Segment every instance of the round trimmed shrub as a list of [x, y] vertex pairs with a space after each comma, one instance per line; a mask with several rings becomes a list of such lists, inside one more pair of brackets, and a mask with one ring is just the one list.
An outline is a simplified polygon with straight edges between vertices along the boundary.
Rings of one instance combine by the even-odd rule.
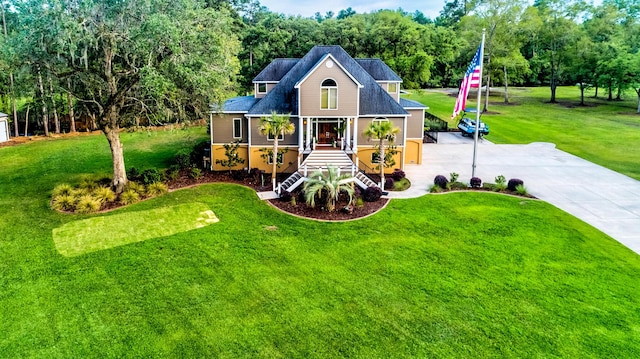
[[516, 178], [513, 178], [508, 181], [507, 189], [511, 191], [516, 191], [516, 187], [519, 185], [523, 185], [525, 183], [521, 180]]
[[394, 188], [395, 182], [394, 178], [388, 177], [389, 178], [385, 178], [385, 181], [384, 188], [388, 190], [393, 190]]
[[363, 191], [363, 200], [369, 202], [374, 202], [378, 200], [379, 200], [382, 195], [382, 191], [379, 187], [374, 186], [370, 187], [369, 187]]
[[434, 184], [438, 186], [442, 189], [446, 189], [449, 181], [448, 180], [445, 176], [441, 175], [437, 175], [434, 179]]
[[182, 169], [185, 169], [192, 166], [192, 162], [191, 158], [190, 153], [180, 152], [182, 153], [179, 153], [174, 157], [173, 164], [177, 166]]
[[395, 169], [391, 176], [394, 180], [395, 181], [399, 181], [406, 177], [406, 176], [405, 172], [399, 169]]
[[470, 180], [470, 186], [473, 188], [480, 188], [482, 184], [482, 180], [478, 177], [472, 177]]
[[80, 197], [76, 206], [75, 212], [78, 213], [84, 214], [97, 212], [101, 206], [101, 202], [97, 199], [89, 195], [84, 196]]
[[148, 169], [144, 170], [141, 174], [141, 180], [144, 185], [148, 185], [152, 183], [159, 182], [163, 179], [160, 173], [157, 169], [153, 168], [152, 169]]
[[279, 197], [282, 202], [290, 202], [292, 199], [293, 198], [293, 194], [291, 192], [287, 191], [282, 191], [284, 192], [280, 193], [280, 197]]

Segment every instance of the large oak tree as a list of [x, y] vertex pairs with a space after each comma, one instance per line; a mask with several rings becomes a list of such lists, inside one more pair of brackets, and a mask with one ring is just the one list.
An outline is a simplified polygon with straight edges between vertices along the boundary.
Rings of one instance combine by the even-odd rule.
[[109, 141], [113, 165], [113, 190], [121, 192], [127, 182], [123, 149], [118, 131], [128, 118], [139, 116], [153, 117], [157, 122], [173, 122], [204, 117], [211, 102], [220, 102], [230, 93], [239, 67], [236, 56], [240, 44], [233, 33], [237, 30], [229, 10], [224, 7], [209, 7], [203, 2], [195, 0], [103, 0], [99, 1], [55, 0], [30, 0], [19, 3], [23, 31], [14, 40], [24, 59], [58, 77], [60, 86], [70, 86], [65, 89], [97, 115], [97, 125]]

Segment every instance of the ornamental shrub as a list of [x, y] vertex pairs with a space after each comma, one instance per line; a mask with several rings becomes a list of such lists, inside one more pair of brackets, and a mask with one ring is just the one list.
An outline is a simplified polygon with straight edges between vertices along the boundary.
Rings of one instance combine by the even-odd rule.
[[202, 171], [200, 168], [196, 167], [191, 167], [191, 169], [189, 171], [189, 176], [193, 179], [200, 179], [203, 175], [202, 176]]
[[449, 182], [457, 182], [459, 175], [458, 173], [452, 172], [451, 174], [450, 172], [450, 177]]
[[523, 185], [524, 184], [522, 180], [515, 178], [513, 178], [508, 181], [507, 189], [511, 191], [516, 191], [516, 187], [519, 185]]
[[151, 169], [147, 169], [142, 172], [140, 177], [141, 181], [144, 185], [148, 185], [152, 183], [159, 182], [163, 179], [160, 173], [157, 169], [153, 168]]
[[445, 176], [441, 175], [437, 175], [434, 179], [434, 184], [438, 186], [442, 189], [446, 189], [447, 187], [448, 182], [449, 182]]
[[191, 157], [189, 153], [181, 152], [180, 152], [174, 157], [173, 164], [175, 165], [182, 169], [184, 169], [188, 168], [192, 166], [192, 162]]
[[136, 191], [132, 189], [129, 189], [120, 194], [120, 203], [124, 205], [127, 205], [135, 203], [139, 201], [140, 199], [140, 195]]
[[177, 165], [172, 165], [164, 171], [164, 176], [165, 180], [170, 181], [174, 181], [178, 179], [180, 175], [180, 169]]
[[144, 195], [146, 191], [144, 185], [137, 183], [138, 182], [129, 181], [126, 187], [125, 186], [125, 191], [130, 190], [136, 193], [140, 196], [140, 195]]
[[391, 176], [394, 180], [395, 181], [399, 181], [406, 177], [406, 176], [405, 172], [399, 169], [395, 169]]
[[473, 188], [480, 188], [482, 184], [482, 180], [478, 177], [472, 177], [470, 180], [470, 186]]
[[528, 192], [525, 186], [521, 184], [518, 184], [515, 189], [517, 194], [523, 196], [527, 196], [528, 194]]
[[390, 177], [386, 177], [388, 178], [385, 178], [385, 182], [384, 187], [386, 190], [393, 190], [395, 185], [395, 183], [394, 178]]
[[74, 211], [76, 202], [76, 197], [72, 194], [62, 194], [57, 196], [53, 197], [52, 203], [51, 205], [54, 210], [63, 211]]
[[52, 193], [52, 197], [55, 197], [63, 195], [71, 195], [73, 192], [73, 187], [67, 184], [59, 184], [53, 189]]
[[78, 213], [84, 214], [97, 212], [101, 206], [101, 202], [97, 199], [89, 195], [84, 196], [80, 197], [76, 206], [75, 212]]
[[203, 164], [203, 158], [208, 148], [210, 150], [211, 143], [207, 140], [203, 140], [194, 146], [193, 150], [191, 151], [189, 155], [191, 164], [195, 165], [200, 166]]
[[364, 190], [363, 195], [363, 200], [369, 202], [374, 202], [379, 200], [382, 195], [382, 191], [379, 187], [375, 186], [371, 186]]
[[161, 182], [155, 182], [150, 184], [149, 184], [146, 189], [146, 195], [150, 197], [153, 197], [161, 195], [168, 192], [168, 188], [167, 185]]
[[100, 187], [93, 191], [93, 197], [102, 203], [110, 202], [114, 202], [116, 198], [116, 194], [109, 188], [104, 187]]
[[132, 167], [128, 170], [127, 171], [127, 177], [129, 180], [138, 181], [142, 178], [140, 178], [141, 173], [140, 172], [137, 168], [133, 167]]
[[282, 202], [291, 202], [293, 195], [291, 192], [285, 190], [281, 194], [280, 192], [280, 197], [279, 197]]

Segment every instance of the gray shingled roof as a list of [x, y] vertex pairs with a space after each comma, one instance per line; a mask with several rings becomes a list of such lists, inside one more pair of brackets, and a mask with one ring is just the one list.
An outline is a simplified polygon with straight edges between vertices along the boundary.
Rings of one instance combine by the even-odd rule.
[[426, 106], [423, 104], [419, 102], [402, 98], [400, 98], [400, 105], [404, 108], [428, 108], [428, 106]]
[[280, 81], [282, 78], [300, 59], [279, 58], [274, 60], [261, 71], [253, 80], [253, 82], [269, 82]]
[[236, 97], [226, 100], [223, 105], [223, 112], [248, 112], [260, 99], [253, 96], [239, 96], [241, 97]]
[[366, 59], [359, 59], [354, 59], [377, 81], [403, 81], [386, 63], [379, 59], [374, 59], [370, 58]]
[[392, 98], [360, 64], [349, 55], [339, 46], [314, 46], [303, 58], [299, 60], [271, 91], [249, 111], [249, 114], [258, 115], [268, 114], [272, 112], [297, 114], [298, 100], [297, 91], [294, 87], [296, 83], [312, 70], [319, 60], [324, 56], [329, 53], [364, 87], [360, 89], [360, 115], [406, 115], [407, 113], [401, 105]]

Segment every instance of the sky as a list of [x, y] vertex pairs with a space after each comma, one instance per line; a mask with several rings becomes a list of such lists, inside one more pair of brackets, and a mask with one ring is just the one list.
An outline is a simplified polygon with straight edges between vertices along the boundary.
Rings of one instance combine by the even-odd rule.
[[312, 17], [317, 11], [324, 15], [328, 11], [332, 11], [337, 15], [340, 10], [350, 7], [358, 13], [362, 13], [369, 12], [381, 9], [388, 9], [395, 10], [401, 7], [404, 11], [412, 13], [416, 10], [420, 10], [429, 18], [435, 19], [444, 6], [446, 0], [320, 0], [259, 0], [261, 5], [267, 7], [271, 11], [288, 15], [301, 15], [304, 17]]

